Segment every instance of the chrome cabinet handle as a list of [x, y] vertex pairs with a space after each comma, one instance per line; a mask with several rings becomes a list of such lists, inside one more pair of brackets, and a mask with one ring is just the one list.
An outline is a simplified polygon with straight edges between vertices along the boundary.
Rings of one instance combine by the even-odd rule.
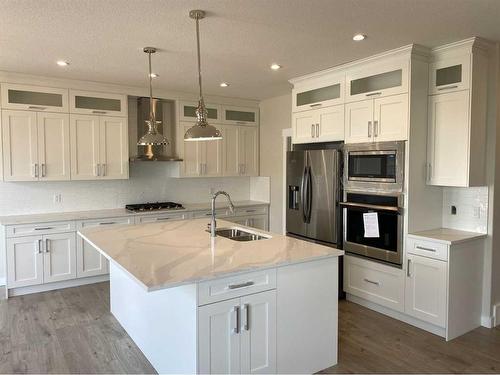
[[380, 95], [383, 93], [381, 92], [372, 92], [374, 93], [369, 93], [365, 95], [368, 97]]
[[37, 227], [33, 229], [36, 231], [43, 230], [50, 230], [54, 228], [50, 227]]
[[411, 259], [408, 259], [407, 262], [407, 277], [411, 277], [410, 269]]
[[92, 113], [97, 114], [105, 114], [108, 112], [104, 111], [93, 110]]
[[109, 225], [116, 224], [116, 222], [103, 222], [99, 223], [99, 225]]
[[37, 239], [36, 245], [36, 249], [38, 254], [41, 254], [42, 252], [41, 247], [42, 249], [42, 241], [40, 238], [38, 241]]
[[243, 305], [244, 313], [244, 317], [243, 330], [249, 331], [249, 304], [245, 304]]
[[242, 164], [242, 168], [243, 172], [242, 173], [243, 175], [246, 174], [246, 164]]
[[45, 253], [48, 253], [50, 251], [49, 247], [50, 241], [47, 237], [45, 240]]
[[372, 121], [368, 121], [368, 137], [371, 138], [372, 136], [372, 129], [371, 131], [372, 125]]
[[29, 109], [44, 110], [46, 109], [46, 107], [38, 106], [33, 106], [32, 105], [28, 106]]
[[46, 175], [46, 165], [47, 164], [43, 163], [41, 165], [41, 177], [45, 177]]
[[365, 282], [379, 286], [380, 284], [379, 282], [370, 280], [371, 279], [364, 278], [364, 280]]
[[243, 124], [243, 125], [248, 123], [244, 121], [236, 121], [237, 124]]
[[35, 162], [32, 166], [32, 177], [35, 178], [37, 177], [36, 172], [36, 164]]
[[247, 209], [245, 212], [249, 213], [256, 212], [256, 209]]
[[315, 133], [314, 129], [315, 125], [313, 124], [311, 124], [311, 137], [314, 138]]
[[229, 284], [227, 288], [231, 290], [237, 289], [254, 285], [254, 282], [252, 281], [248, 281], [243, 283], [237, 284]]
[[232, 331], [233, 331], [234, 334], [239, 334], [240, 332], [240, 307], [238, 306], [234, 306], [234, 313], [236, 314], [235, 321], [235, 325]]
[[100, 164], [96, 164], [94, 168], [95, 168], [94, 174], [96, 175], [94, 176], [100, 176], [99, 165]]
[[39, 166], [36, 162], [34, 165], [34, 177], [37, 178], [39, 177]]
[[101, 172], [102, 176], [106, 176], [107, 172], [107, 164], [101, 164]]
[[373, 125], [374, 129], [374, 137], [378, 137], [378, 121], [374, 121]]
[[316, 126], [316, 137], [319, 137], [319, 123], [317, 123]]
[[172, 219], [171, 217], [160, 217], [155, 219], [157, 220], [155, 221], [164, 221]]
[[417, 249], [427, 251], [434, 252], [438, 251], [435, 249], [419, 246], [418, 245], [414, 247]]
[[322, 103], [314, 103], [316, 104], [311, 104], [310, 107], [312, 108], [322, 106]]
[[458, 88], [458, 85], [451, 85], [453, 86], [439, 87], [438, 86], [437, 90], [440, 91], [452, 89]]

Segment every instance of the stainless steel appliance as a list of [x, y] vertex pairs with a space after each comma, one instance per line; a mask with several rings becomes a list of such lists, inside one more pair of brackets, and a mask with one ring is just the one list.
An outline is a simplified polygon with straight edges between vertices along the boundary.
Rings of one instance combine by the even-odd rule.
[[135, 204], [129, 204], [124, 207], [129, 211], [135, 212], [154, 211], [178, 210], [182, 210], [185, 208], [181, 204], [173, 202], [161, 202], [151, 203], [147, 203]]
[[340, 244], [340, 217], [338, 206], [340, 184], [339, 151], [335, 149], [307, 149], [303, 150], [287, 151], [287, 200], [286, 229], [288, 234], [297, 236], [312, 240], [334, 244]]
[[405, 142], [399, 142], [363, 143], [345, 145], [344, 150], [344, 186], [346, 190], [372, 191], [395, 192], [402, 192], [404, 185], [404, 154]]
[[[340, 203], [343, 209], [343, 220], [344, 224], [343, 237], [343, 245], [346, 252], [364, 256], [400, 266], [402, 265], [403, 238], [403, 195], [398, 193], [392, 194], [349, 192], [345, 192], [345, 202]], [[377, 229], [373, 234], [373, 227], [370, 228], [371, 233], [367, 234], [367, 216], [364, 214], [375, 213], [371, 218], [375, 220]]]

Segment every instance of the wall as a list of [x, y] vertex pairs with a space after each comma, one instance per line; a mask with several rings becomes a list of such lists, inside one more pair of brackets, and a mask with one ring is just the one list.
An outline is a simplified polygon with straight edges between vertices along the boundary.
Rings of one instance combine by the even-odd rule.
[[[487, 233], [488, 221], [488, 194], [489, 190], [487, 186], [485, 187], [462, 188], [448, 187], [443, 188], [442, 227], [456, 229], [474, 232]], [[455, 206], [457, 209], [455, 216], [451, 212], [451, 206]]]
[[274, 232], [281, 233], [283, 228], [283, 219], [282, 215], [283, 205], [283, 164], [282, 141], [282, 129], [291, 127], [291, 94], [286, 95], [263, 100], [260, 104], [260, 175], [270, 177], [270, 230]]

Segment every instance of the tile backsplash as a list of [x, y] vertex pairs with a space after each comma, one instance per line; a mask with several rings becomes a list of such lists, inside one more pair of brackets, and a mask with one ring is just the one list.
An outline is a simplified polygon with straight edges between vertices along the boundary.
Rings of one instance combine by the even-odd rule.
[[[443, 190], [443, 206], [442, 227], [475, 232], [487, 233], [488, 211], [488, 187], [459, 188], [453, 187], [445, 187]], [[456, 206], [456, 214], [452, 215], [452, 206]]]

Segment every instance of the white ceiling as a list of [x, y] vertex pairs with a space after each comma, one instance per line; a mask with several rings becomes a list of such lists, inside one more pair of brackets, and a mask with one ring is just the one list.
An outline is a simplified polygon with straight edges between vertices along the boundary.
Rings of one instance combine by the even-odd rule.
[[[204, 87], [206, 94], [261, 99], [289, 92], [288, 79], [411, 43], [418, 43], [430, 47], [474, 36], [481, 36], [494, 41], [500, 40], [500, 0], [197, 0], [0, 0], [0, 70], [75, 79], [140, 86], [147, 86], [146, 56], [142, 51], [143, 46], [155, 46], [162, 50], [153, 57], [153, 70], [161, 75], [154, 84], [170, 91], [196, 92], [195, 23], [188, 16], [188, 10], [199, 8], [207, 11], [207, 17], [200, 24]], [[354, 43], [351, 38], [357, 31], [369, 35], [364, 42]], [[65, 58], [72, 63], [68, 68], [60, 68], [54, 62]], [[268, 68], [271, 62], [279, 62], [284, 68], [275, 73]], [[218, 86], [222, 80], [232, 85], [224, 89]]]

